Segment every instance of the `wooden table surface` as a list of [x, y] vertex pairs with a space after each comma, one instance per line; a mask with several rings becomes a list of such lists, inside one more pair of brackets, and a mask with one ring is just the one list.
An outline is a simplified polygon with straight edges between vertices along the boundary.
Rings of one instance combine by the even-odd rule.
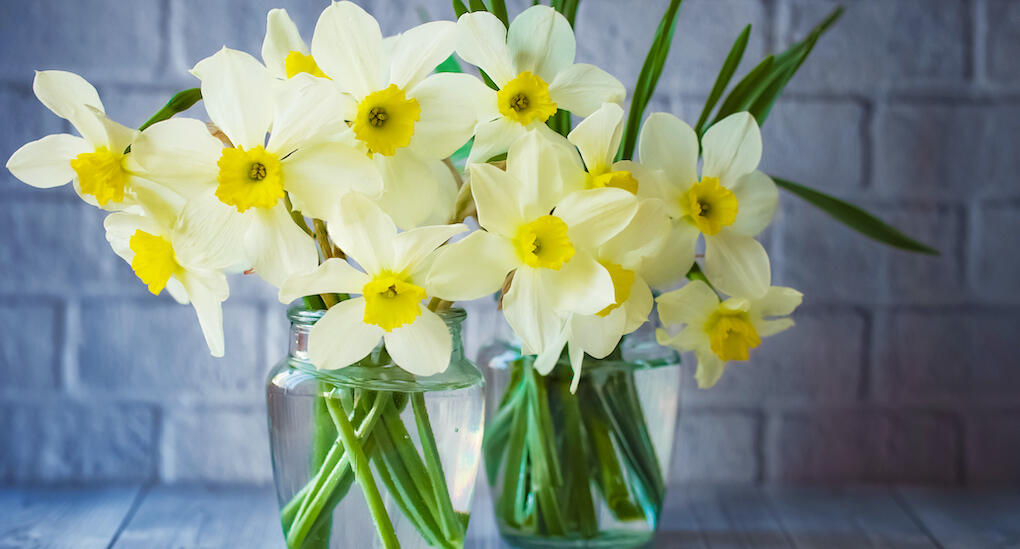
[[[946, 489], [906, 487], [847, 487], [789, 488], [672, 486], [655, 548], [880, 548], [934, 548], [949, 549], [1020, 548], [1020, 491]], [[269, 487], [133, 486], [107, 487], [0, 487], [0, 549], [24, 548], [85, 549], [235, 548], [283, 548], [275, 500]], [[487, 493], [483, 490], [471, 523], [467, 548], [495, 549], [506, 547], [495, 537]]]

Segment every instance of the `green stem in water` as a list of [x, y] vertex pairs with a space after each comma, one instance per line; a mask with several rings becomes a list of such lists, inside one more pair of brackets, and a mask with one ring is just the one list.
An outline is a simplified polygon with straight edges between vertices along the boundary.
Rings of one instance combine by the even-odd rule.
[[426, 406], [424, 393], [416, 392], [411, 395], [411, 402], [428, 473], [432, 482], [433, 493], [443, 531], [447, 539], [458, 539], [463, 537], [463, 533], [460, 527], [460, 523], [453, 508], [433, 431]]

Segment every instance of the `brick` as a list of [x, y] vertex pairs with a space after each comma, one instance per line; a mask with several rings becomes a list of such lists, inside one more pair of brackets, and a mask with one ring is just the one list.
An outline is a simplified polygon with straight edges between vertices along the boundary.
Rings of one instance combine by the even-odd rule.
[[85, 301], [81, 307], [82, 336], [78, 346], [81, 390], [127, 395], [136, 398], [149, 398], [166, 402], [175, 400], [200, 397], [204, 400], [242, 399], [250, 403], [261, 399], [265, 368], [260, 357], [259, 333], [261, 321], [257, 308], [249, 304], [228, 302], [224, 307], [224, 325], [227, 356], [220, 360], [210, 356], [192, 307], [174, 303], [167, 297], [162, 298]]
[[967, 463], [967, 482], [1002, 484], [1004, 482], [1015, 484], [1020, 483], [1020, 469], [1017, 465], [1020, 461], [1020, 416], [1015, 412], [979, 414], [971, 421], [967, 439], [969, 447]]
[[[35, 97], [31, 90], [30, 80], [23, 85], [16, 85], [0, 87], [0, 126], [5, 129], [0, 136], [0, 161], [5, 164], [12, 154], [23, 145], [50, 134], [63, 132], [63, 121], [45, 108]], [[13, 177], [5, 168], [0, 173], [0, 193], [15, 192], [33, 192], [33, 189]]]
[[168, 415], [164, 432], [162, 478], [165, 482], [264, 483], [272, 481], [272, 473], [265, 410], [261, 408], [252, 410], [208, 409], [173, 411]]
[[[839, 21], [825, 33], [791, 83], [791, 90], [798, 90], [873, 93], [876, 88], [899, 88], [910, 85], [942, 85], [962, 82], [968, 75], [969, 6], [961, 0], [944, 0], [935, 10], [927, 0], [864, 0], [851, 3]], [[785, 8], [786, 29], [781, 36], [782, 50], [794, 42], [802, 39], [841, 2], [836, 1], [794, 0]]]
[[[764, 6], [760, 0], [688, 0], [682, 5], [671, 51], [664, 68], [658, 88], [663, 93], [673, 94], [694, 91], [705, 94], [710, 90], [734, 40], [748, 23], [755, 24], [738, 74], [743, 74], [762, 59], [768, 24]], [[667, 0], [642, 1], [640, 9], [618, 2], [581, 2], [576, 21], [578, 62], [594, 63], [619, 78], [629, 90], [633, 88], [654, 34], [668, 4]]]
[[956, 104], [935, 102], [919, 104], [894, 103], [877, 112], [874, 181], [875, 191], [882, 194], [906, 195], [915, 200], [929, 200], [935, 197], [969, 198], [1007, 193], [1016, 196], [1016, 174], [1020, 171], [1020, 156], [1015, 153], [1020, 134], [1020, 106], [1012, 104], [995, 104], [981, 105], [963, 102]]
[[680, 412], [670, 482], [754, 482], [759, 478], [760, 468], [758, 446], [759, 418], [754, 414], [736, 411], [682, 411]]
[[155, 412], [151, 407], [139, 405], [81, 404], [58, 399], [41, 404], [6, 405], [0, 409], [0, 454], [0, 480], [25, 482], [60, 482], [148, 480], [155, 476], [156, 462], [155, 439]]
[[976, 271], [973, 278], [976, 292], [992, 301], [1013, 300], [1020, 298], [1020, 260], [1012, 251], [1020, 247], [1020, 203], [1014, 201], [981, 203], [978, 219], [979, 228], [977, 243]]
[[115, 0], [95, 0], [88, 2], [69, 3], [58, 0], [41, 0], [7, 5], [0, 24], [0, 32], [4, 46], [0, 55], [0, 77], [29, 82], [35, 69], [60, 69], [78, 72], [91, 81], [148, 79], [160, 70], [163, 48], [163, 2], [136, 2], [126, 3]]
[[20, 394], [26, 392], [52, 392], [58, 388], [61, 351], [63, 347], [62, 314], [58, 302], [51, 300], [32, 300], [23, 299], [13, 301], [5, 300], [0, 303], [0, 333], [4, 334], [0, 348], [0, 376], [4, 381], [0, 389], [0, 394]]
[[990, 0], [986, 5], [986, 61], [988, 74], [995, 81], [1005, 83], [1017, 83], [1020, 79], [1020, 61], [1015, 54], [1020, 48], [1020, 4], [1010, 0]]
[[[857, 399], [864, 363], [867, 323], [861, 313], [851, 310], [808, 308], [793, 314], [797, 325], [783, 333], [764, 339], [760, 347], [752, 351], [751, 360], [746, 363], [731, 363], [718, 383], [709, 390], [698, 389], [695, 383], [685, 385], [686, 397], [702, 402], [769, 402], [788, 403], [792, 401], [849, 401]], [[691, 355], [689, 362], [693, 365], [696, 359]]]
[[769, 478], [781, 482], [855, 482], [860, 481], [953, 482], [958, 480], [960, 433], [956, 423], [951, 416], [919, 412], [891, 412], [864, 410], [827, 411], [812, 410], [808, 412], [786, 413], [778, 418], [770, 445], [769, 464]]
[[893, 313], [888, 329], [880, 331], [884, 339], [880, 348], [874, 374], [877, 392], [885, 398], [896, 401], [935, 399], [952, 399], [967, 402], [976, 400], [999, 399], [1015, 400], [1020, 391], [1020, 373], [1014, 367], [1016, 334], [1020, 332], [1020, 313], [1010, 310], [982, 312], [963, 310], [933, 311], [924, 310]]
[[884, 246], [863, 236], [798, 198], [782, 193], [781, 198], [781, 225], [783, 250], [780, 261], [773, 265], [773, 284], [791, 286], [805, 293], [805, 301], [812, 303], [839, 302], [866, 303], [884, 300], [888, 290], [884, 275], [885, 252]]
[[[80, 292], [82, 288], [103, 284], [110, 279], [114, 258], [119, 262], [106, 241], [102, 223], [105, 213], [67, 195], [73, 193], [71, 188], [57, 190], [39, 191], [37, 196], [8, 200], [0, 212], [0, 234], [5, 235], [0, 246], [0, 264], [5, 266], [0, 275], [0, 292], [16, 293], [29, 292]], [[48, 191], [51, 196], [41, 196]]]
[[865, 109], [860, 105], [849, 101], [807, 101], [787, 99], [778, 101], [763, 126], [764, 151], [761, 169], [778, 176], [805, 184], [826, 192], [841, 194], [851, 193], [860, 190], [864, 183], [863, 167], [866, 153], [864, 146]]
[[896, 302], [939, 303], [960, 303], [969, 299], [964, 290], [965, 283], [963, 274], [965, 258], [963, 254], [963, 215], [959, 208], [946, 205], [920, 204], [878, 207], [874, 210], [875, 214], [909, 236], [938, 250], [941, 255], [933, 256], [887, 248], [888, 260], [888, 280], [890, 299]]

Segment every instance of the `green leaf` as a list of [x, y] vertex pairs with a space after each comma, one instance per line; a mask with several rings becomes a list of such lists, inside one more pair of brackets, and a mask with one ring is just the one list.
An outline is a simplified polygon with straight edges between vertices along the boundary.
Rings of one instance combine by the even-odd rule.
[[458, 18], [465, 13], [468, 13], [468, 9], [461, 0], [452, 0], [452, 6], [456, 17]]
[[[767, 84], [767, 79], [773, 67], [775, 60], [774, 56], [770, 55], [764, 59], [737, 83], [723, 102], [713, 123], [734, 113], [746, 110], [750, 107], [754, 99]], [[707, 127], [703, 126], [701, 132], [702, 136]]]
[[562, 109], [558, 109], [556, 113], [547, 120], [547, 125], [552, 129], [563, 136], [567, 136], [571, 129], [571, 113]]
[[905, 250], [932, 255], [939, 255], [939, 251], [913, 239], [864, 210], [856, 206], [821, 192], [785, 179], [773, 177], [776, 185], [796, 195], [816, 207], [827, 213], [837, 220], [866, 236], [888, 245]]
[[469, 0], [469, 5], [472, 12], [488, 12], [488, 8], [487, 8], [482, 0]]
[[577, 12], [580, 0], [553, 0], [550, 5], [557, 11], [564, 15], [572, 29], [574, 26]]
[[632, 159], [640, 124], [645, 110], [653, 94], [669, 51], [676, 24], [678, 11], [682, 0], [671, 0], [669, 5], [661, 20], [638, 78], [633, 96], [620, 151], [617, 156], [622, 159]]
[[505, 26], [509, 26], [508, 15], [506, 5], [504, 0], [491, 0], [491, 11]]
[[703, 127], [715, 106], [728, 85], [740, 62], [747, 46], [752, 25], [748, 24], [736, 39], [722, 67], [704, 106], [695, 128], [696, 135], [701, 135]]
[[454, 56], [451, 55], [436, 67], [435, 72], [440, 73], [463, 73], [462, 68]]
[[200, 88], [191, 88], [177, 93], [155, 114], [139, 127], [140, 131], [145, 129], [158, 122], [166, 120], [178, 113], [182, 112], [188, 109], [201, 99], [202, 96]]

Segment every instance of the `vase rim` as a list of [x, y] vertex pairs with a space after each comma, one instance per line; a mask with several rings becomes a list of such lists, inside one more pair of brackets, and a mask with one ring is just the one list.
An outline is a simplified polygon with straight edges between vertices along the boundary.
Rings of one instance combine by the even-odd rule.
[[[289, 321], [294, 324], [312, 326], [325, 315], [328, 309], [318, 309], [314, 310], [305, 308], [302, 304], [292, 306], [287, 309], [286, 314]], [[453, 307], [436, 313], [449, 325], [454, 324], [461, 324], [465, 319], [467, 315], [465, 309], [457, 307]]]

